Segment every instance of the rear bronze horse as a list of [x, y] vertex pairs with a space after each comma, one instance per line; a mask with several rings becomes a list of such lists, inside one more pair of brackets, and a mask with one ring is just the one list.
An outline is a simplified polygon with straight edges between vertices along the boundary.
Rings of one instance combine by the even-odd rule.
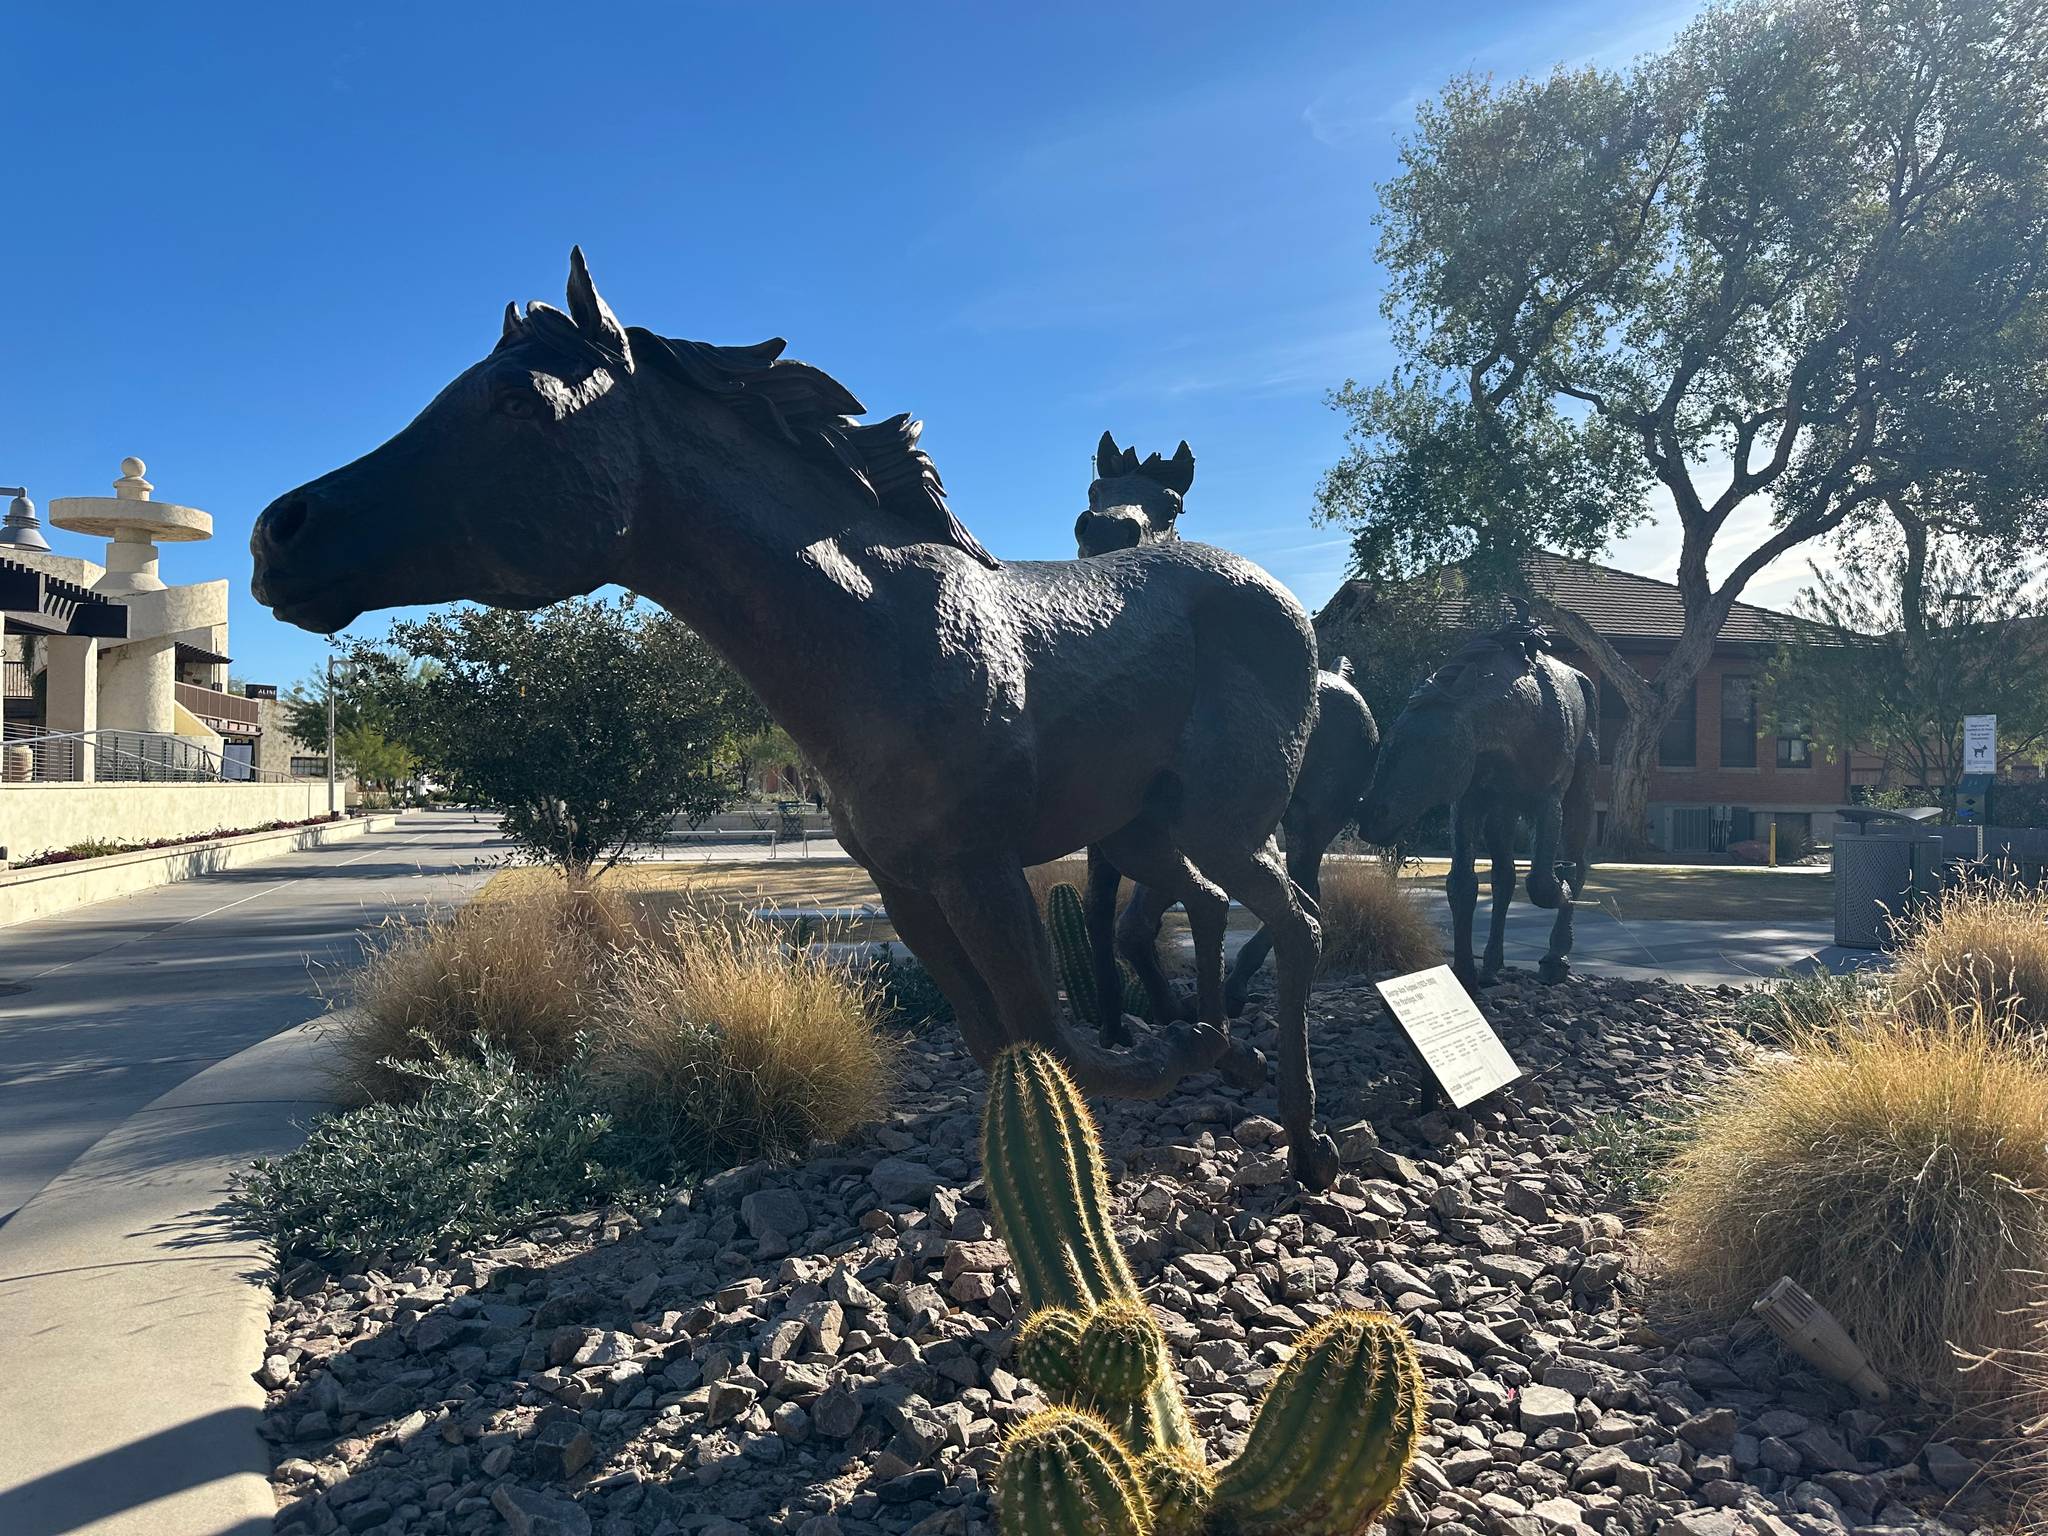
[[1226, 1056], [1218, 911], [1211, 963], [1197, 976], [1202, 1023], [1168, 1028], [1126, 1052], [1077, 1038], [1062, 1025], [1048, 944], [1023, 868], [1097, 844], [1136, 878], [1170, 889], [1210, 880], [1273, 929], [1280, 977], [1279, 1102], [1297, 1178], [1319, 1188], [1336, 1174], [1336, 1147], [1316, 1132], [1304, 1010], [1318, 951], [1317, 925], [1295, 900], [1273, 841], [1315, 716], [1315, 644], [1304, 612], [1281, 586], [1249, 561], [1197, 544], [1144, 549], [1086, 562], [998, 563], [953, 515], [909, 417], [859, 426], [860, 402], [819, 369], [779, 359], [782, 342], [725, 349], [619, 325], [573, 252], [566, 310], [508, 307], [501, 340], [382, 448], [276, 499], [252, 535], [257, 598], [302, 628], [333, 632], [372, 608], [463, 599], [531, 607], [618, 583], [651, 596], [692, 625], [738, 669], [833, 787], [832, 819], [845, 848], [873, 875], [897, 930], [951, 1000], [970, 1050], [985, 1067], [1010, 1042], [1037, 1041], [1064, 1054], [1090, 1092], [1150, 1097]]
[[[1361, 820], [1366, 840], [1390, 847], [1421, 816], [1445, 804], [1451, 807], [1452, 855], [1446, 887], [1454, 928], [1454, 971], [1469, 990], [1496, 982], [1504, 962], [1505, 925], [1516, 880], [1514, 842], [1520, 826], [1528, 827], [1531, 846], [1527, 891], [1534, 906], [1555, 911], [1548, 948], [1538, 967], [1541, 979], [1552, 983], [1568, 975], [1575, 901], [1588, 876], [1597, 766], [1598, 695], [1589, 678], [1547, 653], [1550, 638], [1519, 603], [1513, 621], [1470, 642], [1420, 686], [1388, 730]], [[1492, 922], [1482, 960], [1475, 966], [1472, 931], [1478, 890], [1475, 858], [1482, 846], [1491, 857]]]
[[[1340, 657], [1335, 668], [1317, 672], [1318, 713], [1283, 821], [1286, 867], [1298, 890], [1312, 903], [1320, 900], [1320, 867], [1328, 846], [1357, 815], [1372, 778], [1379, 745], [1379, 730], [1369, 707], [1351, 683], [1349, 665]], [[1097, 445], [1096, 478], [1075, 527], [1077, 551], [1084, 559], [1142, 546], [1178, 543], [1178, 523], [1194, 474], [1194, 456], [1184, 439], [1170, 459], [1154, 453], [1141, 462], [1134, 448], [1120, 448], [1106, 431]], [[1117, 873], [1097, 850], [1090, 849], [1088, 920], [1103, 997], [1118, 997], [1114, 954], [1120, 950], [1144, 983], [1157, 1018], [1177, 1005], [1157, 959], [1156, 947], [1163, 917], [1174, 902], [1170, 893], [1145, 885], [1134, 892], [1119, 923], [1113, 917]], [[1225, 980], [1225, 1007], [1232, 1017], [1244, 1011], [1250, 986], [1272, 949], [1272, 932], [1263, 926], [1243, 945]]]

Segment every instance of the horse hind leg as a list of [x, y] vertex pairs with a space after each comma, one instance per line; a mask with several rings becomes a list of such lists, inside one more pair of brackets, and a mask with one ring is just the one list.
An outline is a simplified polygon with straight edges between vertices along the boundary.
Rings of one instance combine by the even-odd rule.
[[1476, 992], [1479, 982], [1472, 949], [1472, 930], [1478, 890], [1478, 880], [1475, 868], [1476, 852], [1473, 837], [1473, 817], [1465, 805], [1459, 804], [1452, 809], [1452, 849], [1445, 887], [1453, 928], [1453, 973], [1468, 991]]
[[1492, 903], [1488, 941], [1479, 973], [1480, 986], [1491, 986], [1498, 983], [1503, 966], [1506, 925], [1516, 883], [1516, 870], [1513, 847], [1515, 818], [1504, 810], [1498, 810], [1486, 821], [1490, 855], [1490, 882]]
[[1221, 986], [1222, 930], [1227, 920], [1228, 898], [1187, 861], [1163, 825], [1148, 819], [1131, 824], [1102, 845], [1104, 855], [1141, 883], [1116, 924], [1116, 948], [1138, 976], [1151, 1001], [1155, 1021], [1163, 1025], [1184, 1017], [1184, 1004], [1158, 962], [1158, 940], [1164, 916], [1176, 900], [1186, 908], [1195, 947], [1197, 983], [1194, 1005], [1196, 1019], [1221, 1027], [1224, 1020]]
[[1277, 977], [1276, 1022], [1279, 1036], [1278, 1089], [1280, 1116], [1288, 1134], [1290, 1170], [1307, 1189], [1326, 1189], [1341, 1168], [1335, 1142], [1315, 1129], [1315, 1092], [1308, 1050], [1306, 1006], [1320, 951], [1318, 923], [1300, 905], [1271, 840], [1263, 848], [1234, 856], [1229, 849], [1198, 849], [1197, 864], [1265, 924], [1272, 935]]
[[[1090, 944], [1094, 980], [1099, 1002], [1099, 1038], [1105, 1046], [1131, 1045], [1133, 1037], [1123, 1019], [1123, 990], [1115, 948], [1116, 898], [1122, 873], [1100, 848], [1092, 847], [1087, 852], [1087, 886], [1084, 898], [1084, 916]], [[1134, 895], [1134, 902], [1145, 898], [1142, 889]]]

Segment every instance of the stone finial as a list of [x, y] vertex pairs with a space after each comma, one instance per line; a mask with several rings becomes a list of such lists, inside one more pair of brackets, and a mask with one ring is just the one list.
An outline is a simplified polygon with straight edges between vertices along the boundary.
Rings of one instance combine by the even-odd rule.
[[143, 477], [146, 469], [145, 463], [139, 457], [129, 456], [121, 460], [120, 475], [112, 484], [118, 499], [148, 501], [153, 488], [153, 484]]

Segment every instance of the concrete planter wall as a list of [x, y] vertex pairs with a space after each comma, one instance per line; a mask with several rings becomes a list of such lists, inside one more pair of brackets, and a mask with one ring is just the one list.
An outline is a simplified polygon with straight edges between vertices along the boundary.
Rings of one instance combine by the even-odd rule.
[[0, 790], [0, 845], [17, 864], [47, 852], [93, 841], [136, 842], [205, 835], [281, 821], [298, 821], [328, 814], [325, 779], [284, 782], [112, 782], [96, 783], [46, 782], [12, 783]]
[[[172, 848], [118, 853], [98, 858], [0, 872], [0, 927], [213, 872], [229, 870], [294, 851], [319, 847], [392, 826], [398, 818], [391, 815], [350, 818], [337, 822], [247, 834]], [[294, 812], [249, 812], [244, 820], [282, 820], [324, 814], [324, 783], [319, 786], [321, 804]], [[176, 786], [199, 790], [276, 788], [280, 786]], [[0, 818], [4, 815], [17, 786], [0, 795]], [[174, 786], [98, 786], [110, 790], [166, 789]]]

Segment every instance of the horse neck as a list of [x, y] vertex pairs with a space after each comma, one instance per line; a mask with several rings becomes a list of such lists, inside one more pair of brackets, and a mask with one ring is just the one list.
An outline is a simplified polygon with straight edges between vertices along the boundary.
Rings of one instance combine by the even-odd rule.
[[714, 494], [707, 505], [686, 489], [704, 481], [695, 466], [671, 465], [653, 475], [621, 582], [656, 600], [702, 635], [752, 687], [773, 717], [830, 776], [835, 742], [850, 739], [841, 716], [857, 719], [876, 672], [866, 638], [866, 605], [888, 602], [893, 566], [876, 555], [892, 542], [879, 513], [804, 464], [780, 462], [774, 449], [749, 442], [747, 477]]

